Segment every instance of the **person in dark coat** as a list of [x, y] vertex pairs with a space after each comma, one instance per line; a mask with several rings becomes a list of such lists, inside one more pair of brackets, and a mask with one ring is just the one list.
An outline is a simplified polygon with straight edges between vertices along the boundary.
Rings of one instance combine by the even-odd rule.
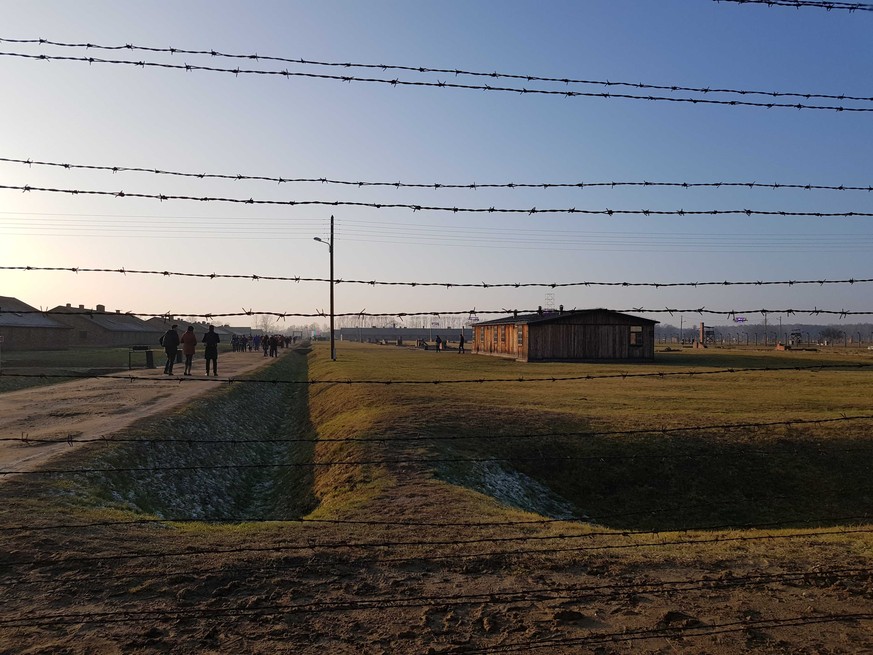
[[213, 376], [217, 376], [218, 345], [220, 342], [220, 337], [214, 330], [214, 326], [210, 325], [201, 342], [205, 344], [204, 354], [206, 362], [206, 374], [209, 375], [210, 369], [210, 361], [212, 365]]
[[458, 344], [459, 342], [458, 350], [459, 354], [463, 354], [465, 351], [465, 338], [463, 332], [461, 332], [459, 336], [459, 339]]
[[166, 353], [167, 359], [164, 370], [164, 374], [173, 375], [173, 366], [175, 362], [180, 341], [180, 337], [177, 331], [177, 325], [173, 325], [164, 335], [161, 339], [161, 343]]

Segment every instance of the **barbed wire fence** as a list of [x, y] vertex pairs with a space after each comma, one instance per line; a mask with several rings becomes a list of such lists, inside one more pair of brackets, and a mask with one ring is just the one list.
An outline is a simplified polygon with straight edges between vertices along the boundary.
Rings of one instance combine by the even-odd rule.
[[[113, 555], [65, 555], [63, 557], [21, 559], [4, 558], [3, 565], [24, 569], [41, 569], [78, 564], [82, 568], [103, 563], [166, 560], [173, 562], [201, 555], [306, 553], [316, 563], [325, 552], [347, 553], [354, 550], [376, 554], [358, 558], [358, 561], [381, 564], [421, 564], [422, 562], [468, 561], [472, 559], [529, 558], [582, 552], [607, 552], [635, 548], [694, 547], [703, 544], [739, 544], [748, 542], [771, 542], [776, 540], [811, 539], [830, 540], [873, 534], [868, 527], [846, 527], [754, 534], [678, 535], [684, 531], [590, 531], [586, 533], [438, 539], [276, 543], [268, 546], [247, 545], [235, 548], [169, 549], [153, 552], [127, 550]], [[160, 622], [184, 617], [206, 620], [241, 616], [268, 618], [296, 612], [354, 611], [358, 609], [386, 608], [418, 604], [518, 602], [524, 593], [561, 599], [560, 593], [572, 594], [571, 598], [604, 597], [606, 594], [681, 592], [694, 587], [721, 588], [829, 580], [869, 581], [869, 571], [866, 568], [790, 572], [760, 577], [752, 575], [713, 584], [711, 581], [686, 579], [648, 585], [639, 583], [604, 586], [601, 589], [524, 589], [512, 595], [490, 594], [488, 598], [460, 594], [401, 599], [397, 597], [328, 604], [328, 602], [277, 604], [257, 608], [209, 608], [198, 605], [185, 610], [138, 610], [84, 611], [80, 613], [43, 613], [18, 618], [0, 618], [0, 624], [9, 628], [95, 623]], [[36, 59], [41, 61], [73, 61], [82, 63], [227, 73], [238, 75], [271, 75], [396, 86], [416, 86], [480, 91], [608, 99], [611, 98], [799, 110], [830, 110], [844, 112], [873, 112], [873, 107], [727, 100], [708, 97], [711, 93], [830, 99], [842, 102], [873, 102], [873, 97], [750, 91], [556, 79], [511, 74], [319, 62], [320, 66], [395, 68], [418, 72], [527, 80], [526, 81], [599, 84], [702, 94], [704, 97], [643, 96], [633, 94], [575, 91], [358, 77], [287, 71], [239, 69], [145, 61], [98, 59], [93, 57], [55, 57], [46, 55], [0, 52], [0, 56]], [[0, 189], [73, 195], [297, 206], [348, 206], [374, 208], [411, 209], [412, 211], [438, 211], [452, 213], [676, 216], [737, 215], [737, 216], [817, 217], [871, 217], [871, 212], [772, 211], [772, 210], [730, 209], [730, 210], [685, 211], [685, 210], [488, 208], [418, 205], [401, 203], [367, 203], [350, 201], [274, 201], [222, 197], [145, 194], [124, 191], [89, 191], [75, 188], [0, 185]], [[528, 639], [488, 647], [487, 652], [509, 652], [681, 636], [688, 639], [748, 630], [792, 628], [826, 623], [847, 623], [873, 620], [873, 614], [848, 611], [814, 616], [782, 616], [684, 627], [593, 633], [583, 638]], [[869, 186], [836, 185], [759, 184], [754, 182], [709, 183], [649, 182], [542, 183], [497, 183], [476, 185], [333, 181], [325, 178], [269, 178], [265, 176], [179, 173], [161, 170], [67, 164], [1, 159], [5, 162], [114, 172], [143, 172], [205, 179], [272, 181], [278, 183], [317, 182], [327, 185], [440, 188], [722, 187], [823, 190], [825, 191], [871, 191]], [[35, 471], [0, 471], [0, 475], [45, 476], [132, 472], [157, 473], [179, 471], [315, 467], [370, 466], [370, 465], [417, 465], [417, 464], [507, 462], [510, 459], [497, 457], [426, 458], [421, 457], [321, 461], [302, 464], [275, 461], [245, 464], [185, 464], [175, 466], [44, 468]], [[839, 365], [729, 368], [714, 371], [666, 371], [538, 378], [517, 378], [424, 380], [254, 380], [254, 379], [200, 380], [219, 383], [300, 384], [476, 384], [490, 382], [569, 382], [596, 379], [734, 374], [733, 373], [795, 370], [794, 371], [865, 370], [871, 363], [848, 363]], [[557, 287], [568, 286], [643, 286], [654, 287], [858, 284], [873, 281], [872, 279], [664, 283], [653, 282], [498, 283], [377, 282], [376, 280], [333, 280], [335, 284], [361, 284], [370, 286], [455, 287], [488, 288]], [[61, 267], [0, 267], [0, 270], [109, 272], [122, 274], [288, 281], [290, 282], [331, 282], [323, 278], [244, 275], [214, 273], [178, 273], [169, 271], [126, 270], [126, 269], [74, 268]], [[873, 311], [803, 309], [712, 310], [705, 307], [648, 309], [640, 307], [621, 312], [693, 313], [733, 318], [739, 314], [873, 315]], [[667, 435], [677, 431], [788, 428], [794, 426], [869, 420], [871, 416], [842, 416], [828, 419], [799, 419], [745, 424], [712, 424], [644, 432]], [[764, 530], [795, 526], [805, 521], [813, 525], [823, 521], [865, 525], [871, 521], [868, 515], [806, 517], [756, 524], [718, 524], [705, 527], [704, 530]], [[846, 9], [850, 11], [870, 11], [869, 6], [860, 3], [800, 2], [799, 0], [728, 0], [738, 2], [757, 2], [770, 5], [820, 7], [825, 9]], [[291, 317], [326, 317], [322, 311], [313, 314], [245, 310], [233, 313], [191, 314], [188, 316], [212, 319], [233, 316], [269, 316], [282, 319]], [[536, 313], [541, 310], [495, 309], [494, 310], [458, 310], [441, 312], [395, 312], [389, 314], [401, 318], [409, 316]], [[201, 52], [131, 46], [97, 46], [84, 44], [86, 48], [148, 50], [167, 53], [278, 60], [282, 58], [227, 55], [215, 51]], [[38, 376], [47, 379], [88, 378], [131, 383], [142, 379], [135, 376], [48, 374]], [[520, 546], [500, 549], [470, 550], [470, 546], [556, 541], [547, 548]], [[556, 461], [602, 462], [606, 456], [552, 457]], [[712, 454], [686, 452], [674, 456], [678, 459], [719, 456]], [[336, 314], [349, 317], [385, 316], [364, 311]], [[70, 437], [64, 441], [71, 444], [97, 441], [96, 438]], [[449, 647], [437, 652], [486, 652], [474, 649]], [[81, 47], [83, 44], [35, 41], [42, 45]], [[543, 438], [543, 435], [498, 435], [507, 439]], [[588, 432], [588, 435], [635, 434], [637, 431]], [[434, 552], [407, 555], [405, 549], [433, 549]], [[606, 538], [610, 543], [577, 543], [579, 540]], [[130, 524], [131, 522], [96, 522], [107, 527]], [[92, 311], [71, 311], [69, 313], [94, 316], [102, 313]], [[127, 312], [129, 315], [165, 317], [161, 314]], [[869, 455], [869, 449], [851, 449], [849, 452]], [[50, 440], [19, 439], [23, 442], [48, 443]], [[203, 574], [211, 572], [208, 565], [197, 568]], [[89, 580], [99, 579], [101, 574], [81, 577]], [[182, 383], [182, 380], [155, 380], [160, 382]], [[26, 42], [26, 40], [0, 39], [7, 42]], [[69, 529], [72, 525], [58, 525], [53, 528]], [[27, 375], [0, 373], [0, 377]], [[299, 64], [315, 64], [303, 60], [292, 61]], [[180, 574], [183, 568], [163, 575]], [[548, 456], [537, 456], [538, 460], [549, 459]], [[190, 440], [202, 444], [209, 440]], [[248, 570], [263, 570], [263, 565]], [[356, 436], [337, 439], [355, 440]], [[645, 458], [641, 453], [631, 457]], [[13, 526], [10, 530], [28, 526]]]

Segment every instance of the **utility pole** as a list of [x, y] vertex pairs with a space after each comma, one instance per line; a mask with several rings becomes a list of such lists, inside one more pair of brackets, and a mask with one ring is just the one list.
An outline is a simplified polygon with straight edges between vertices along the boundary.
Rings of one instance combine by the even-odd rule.
[[334, 328], [335, 309], [334, 304], [334, 216], [331, 214], [330, 225], [330, 241], [329, 245], [330, 263], [330, 338], [331, 360], [336, 361], [335, 337]]
[[334, 304], [334, 217], [332, 214], [330, 220], [330, 240], [326, 242], [319, 237], [314, 237], [314, 240], [324, 243], [328, 246], [330, 259], [330, 344], [331, 360], [336, 362], [336, 356], [334, 328], [334, 319], [335, 317]]

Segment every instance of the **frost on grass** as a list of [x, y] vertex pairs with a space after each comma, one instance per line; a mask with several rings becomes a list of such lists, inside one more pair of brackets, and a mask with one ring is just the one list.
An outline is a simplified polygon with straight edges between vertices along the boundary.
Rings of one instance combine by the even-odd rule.
[[[204, 397], [181, 412], [142, 425], [135, 435], [144, 441], [121, 444], [95, 462], [93, 468], [114, 470], [89, 475], [86, 495], [102, 505], [169, 518], [232, 520], [243, 518], [266, 517], [281, 519], [293, 518], [311, 509], [312, 497], [305, 492], [310, 487], [311, 467], [305, 466], [311, 454], [306, 446], [287, 440], [308, 436], [308, 420], [305, 409], [296, 397], [296, 391], [285, 385], [239, 385]], [[291, 372], [283, 369], [294, 366], [295, 359], [282, 359], [271, 369], [273, 375], [288, 376]]]
[[492, 497], [502, 503], [526, 511], [535, 513], [552, 518], [567, 519], [578, 516], [574, 505], [553, 492], [546, 486], [521, 472], [507, 469], [497, 462], [476, 462], [464, 470], [442, 470], [440, 476], [448, 482], [470, 488]]

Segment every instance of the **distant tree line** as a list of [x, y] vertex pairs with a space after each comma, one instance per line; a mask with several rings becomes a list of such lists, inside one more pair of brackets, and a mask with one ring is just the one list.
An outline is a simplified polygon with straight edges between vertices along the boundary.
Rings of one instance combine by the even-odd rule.
[[[715, 342], [736, 343], [768, 343], [797, 341], [804, 343], [840, 342], [858, 344], [868, 343], [873, 345], [873, 323], [844, 323], [827, 325], [779, 322], [778, 318], [769, 319], [766, 326], [761, 322], [752, 324], [747, 322], [715, 325], [706, 324], [706, 329], [711, 331]], [[670, 342], [676, 340], [690, 341], [699, 338], [699, 322], [682, 325], [680, 335], [680, 327], [670, 324], [658, 324], [655, 329], [656, 340], [660, 342]]]

